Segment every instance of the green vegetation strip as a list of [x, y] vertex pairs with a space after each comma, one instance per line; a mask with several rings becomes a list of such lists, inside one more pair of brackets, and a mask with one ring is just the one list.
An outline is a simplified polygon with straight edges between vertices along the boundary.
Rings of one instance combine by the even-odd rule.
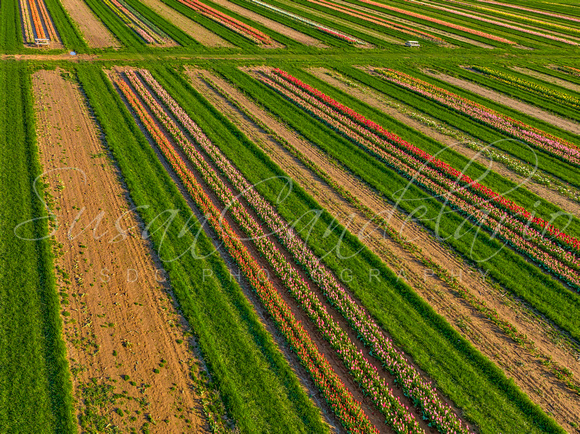
[[0, 431], [8, 433], [70, 433], [76, 431], [76, 424], [73, 419], [70, 374], [61, 333], [60, 305], [53, 275], [53, 260], [48, 237], [48, 220], [43, 200], [42, 181], [34, 184], [41, 171], [35, 139], [35, 122], [29, 69], [24, 65], [11, 62], [0, 64], [0, 82], [2, 98], [0, 105]]
[[221, 258], [215, 252], [210, 240], [201, 230], [200, 225], [131, 115], [105, 75], [97, 67], [84, 66], [77, 68], [79, 78], [129, 190], [140, 216], [148, 227], [149, 234], [166, 270], [182, 311], [197, 337], [198, 344], [215, 386], [220, 393], [229, 414], [240, 431], [253, 433], [324, 432], [329, 431], [321, 418], [320, 412], [311, 402], [292, 369], [277, 347]]

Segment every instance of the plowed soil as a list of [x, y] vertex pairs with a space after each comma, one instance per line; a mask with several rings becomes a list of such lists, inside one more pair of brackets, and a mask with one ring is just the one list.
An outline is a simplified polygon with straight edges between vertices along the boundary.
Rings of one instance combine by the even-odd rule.
[[[550, 326], [529, 313], [524, 307], [511, 301], [483, 279], [480, 274], [464, 263], [432, 237], [413, 224], [404, 223], [404, 217], [352, 175], [338, 167], [316, 148], [280, 123], [224, 80], [207, 72], [190, 70], [189, 74], [197, 89], [240, 128], [247, 136], [261, 146], [276, 163], [354, 234], [359, 234], [362, 241], [393, 269], [405, 276], [406, 280], [484, 354], [496, 363], [537, 403], [546, 411], [552, 414], [563, 426], [573, 431], [570, 422], [579, 423], [580, 401], [542, 362], [546, 359], [519, 346], [494, 324], [461, 298], [444, 282], [433, 275], [416, 257], [390, 238], [384, 236], [380, 228], [367, 226], [368, 218], [280, 144], [280, 138], [286, 141], [320, 169], [376, 213], [391, 216], [390, 223], [421, 248], [425, 255], [460, 278], [461, 283], [482, 301], [498, 311], [500, 318], [508, 321], [532, 339], [541, 354], [550, 355], [553, 360], [572, 370], [576, 379], [580, 374], [580, 369], [574, 355], [559, 344], [550, 340]], [[219, 87], [221, 94], [204, 81], [206, 76]], [[231, 104], [231, 98], [243, 107], [243, 111]]]
[[151, 247], [141, 237], [140, 223], [104, 144], [97, 126], [92, 119], [80, 88], [70, 76], [64, 76], [58, 71], [38, 71], [33, 77], [38, 129], [38, 141], [45, 173], [42, 181], [47, 182], [51, 208], [55, 215], [53, 238], [55, 242], [57, 283], [62, 297], [64, 332], [73, 379], [79, 425], [101, 424], [111, 430], [116, 426], [123, 432], [146, 430], [153, 432], [206, 432], [208, 428], [200, 409], [200, 401], [193, 389], [191, 374], [197, 364], [187, 344], [190, 340], [187, 325], [176, 309], [169, 285]]
[[68, 13], [78, 26], [85, 40], [91, 48], [119, 48], [120, 44], [108, 29], [92, 12], [85, 2], [81, 0], [62, 0], [62, 3]]

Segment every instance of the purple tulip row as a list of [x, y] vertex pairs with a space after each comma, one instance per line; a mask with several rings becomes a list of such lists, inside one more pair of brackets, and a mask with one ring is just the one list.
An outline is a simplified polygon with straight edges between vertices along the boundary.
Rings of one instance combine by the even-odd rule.
[[[253, 189], [248, 181], [207, 137], [201, 130], [165, 92], [148, 72], [142, 72], [143, 77], [159, 97], [190, 134], [236, 190], [245, 198], [261, 220], [286, 248], [295, 260], [319, 287], [328, 300], [346, 319], [379, 361], [393, 374], [406, 395], [410, 397], [416, 406], [422, 410], [425, 419], [442, 432], [469, 432], [446, 404], [441, 400], [433, 386], [422, 379], [418, 372], [394, 346], [391, 340], [385, 337], [368, 313], [353, 300], [346, 289], [339, 283], [332, 273], [308, 247], [292, 227], [288, 225], [269, 202]], [[312, 293], [305, 287], [304, 292]]]
[[488, 201], [464, 188], [459, 187], [455, 182], [423, 162], [383, 139], [339, 113], [278, 75], [265, 71], [259, 78], [265, 83], [337, 131], [345, 135], [395, 169], [404, 176], [421, 186], [497, 236], [502, 240], [530, 258], [541, 266], [573, 285], [580, 286], [580, 279], [578, 275], [580, 268], [580, 260], [571, 252], [564, 249], [554, 241], [545, 237], [539, 232]]
[[[157, 118], [168, 131], [208, 186], [215, 194], [230, 215], [276, 273], [290, 293], [295, 298], [323, 336], [342, 360], [352, 376], [371, 399], [377, 408], [384, 416], [388, 424], [398, 433], [422, 433], [423, 431], [407, 407], [403, 406], [376, 369], [350, 339], [348, 335], [332, 317], [301, 275], [297, 266], [290, 262], [266, 234], [260, 223], [248, 211], [180, 128], [157, 102], [153, 94], [148, 91], [136, 73], [129, 71], [126, 75]], [[139, 75], [144, 79], [197, 144], [202, 147], [212, 144], [200, 129], [147, 71], [140, 71]]]

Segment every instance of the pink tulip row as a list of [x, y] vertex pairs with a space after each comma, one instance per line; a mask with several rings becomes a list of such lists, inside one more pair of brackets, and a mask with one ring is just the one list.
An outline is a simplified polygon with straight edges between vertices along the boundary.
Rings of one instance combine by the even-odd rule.
[[298, 105], [336, 130], [348, 137], [360, 146], [369, 151], [403, 175], [439, 198], [491, 232], [510, 245], [559, 277], [573, 285], [580, 286], [580, 280], [578, 273], [580, 262], [574, 255], [527, 225], [497, 207], [490, 201], [485, 200], [459, 185], [424, 162], [371, 132], [330, 107], [285, 79], [277, 73], [265, 73], [260, 79]]
[[[132, 88], [121, 78], [116, 78], [114, 81], [154, 140], [164, 156], [185, 186], [190, 196], [204, 215], [211, 227], [217, 235], [228, 253], [234, 260], [249, 283], [259, 296], [261, 302], [299, 358], [301, 363], [308, 371], [317, 386], [345, 428], [351, 433], [377, 433], [376, 429], [368, 419], [361, 407], [335, 373], [324, 356], [320, 352], [302, 325], [296, 319], [290, 308], [269, 280], [264, 278], [263, 271], [218, 209], [213, 203], [179, 154], [166, 136], [157, 125], [156, 121], [148, 112], [146, 106]], [[176, 125], [169, 132], [170, 137], [180, 131]]]
[[413, 12], [371, 0], [359, 0], [360, 2], [378, 7], [398, 13], [413, 17], [422, 20], [430, 22], [460, 31], [478, 36], [498, 42], [509, 44], [514, 44], [516, 43], [507, 39], [469, 28], [448, 22], [425, 15]]
[[[422, 379], [418, 371], [406, 361], [405, 356], [395, 348], [392, 342], [382, 334], [379, 327], [365, 310], [352, 299], [348, 292], [336, 279], [331, 272], [308, 247], [300, 237], [262, 196], [254, 190], [248, 181], [207, 137], [203, 132], [187, 115], [183, 110], [164, 90], [147, 71], [141, 71], [141, 75], [159, 98], [185, 128], [233, 186], [245, 198], [261, 220], [286, 248], [296, 261], [319, 287], [332, 305], [345, 317], [366, 345], [370, 347], [373, 353], [394, 376], [404, 391], [423, 412], [425, 419], [442, 432], [450, 432], [465, 433], [469, 432], [453, 412], [439, 397], [434, 387]], [[251, 236], [261, 236], [258, 232]], [[333, 319], [324, 319], [327, 323]]]
[[402, 139], [396, 135], [386, 130], [379, 125], [336, 101], [314, 88], [291, 76], [282, 70], [274, 69], [274, 73], [318, 99], [333, 109], [348, 117], [371, 132], [376, 134], [427, 165], [437, 170], [443, 175], [459, 184], [463, 189], [467, 189], [497, 206], [522, 222], [542, 232], [542, 235], [555, 240], [567, 250], [571, 250], [576, 253], [580, 253], [580, 240], [568, 235], [520, 206], [467, 176], [447, 163], [437, 159], [426, 152]]
[[411, 3], [417, 3], [424, 7], [428, 7], [456, 15], [495, 25], [523, 33], [541, 37], [570, 45], [578, 46], [578, 43], [564, 38], [522, 27], [513, 25], [505, 22], [466, 12], [452, 8], [440, 6], [432, 3], [413, 1]]
[[529, 8], [522, 6], [499, 2], [491, 0], [478, 0], [479, 2], [484, 3], [497, 5], [506, 7], [525, 11], [552, 17], [576, 22], [580, 22], [580, 18], [550, 12]]
[[580, 166], [580, 150], [572, 143], [525, 124], [500, 113], [441, 88], [403, 73], [387, 68], [375, 68], [374, 71], [379, 74], [381, 78], [392, 82], [461, 113], [465, 114], [480, 122], [488, 125], [501, 132], [506, 133], [535, 147], [543, 150], [569, 163]]
[[269, 36], [258, 30], [211, 7], [198, 0], [178, 0], [183, 4], [198, 12], [198, 13], [247, 38], [258, 44], [262, 44], [269, 45], [273, 43], [272, 39]]
[[360, 19], [369, 22], [404, 33], [410, 35], [434, 41], [440, 43], [444, 41], [442, 39], [423, 31], [395, 22], [384, 19], [346, 6], [342, 6], [325, 0], [307, 0], [311, 3], [324, 6], [332, 10], [338, 11], [343, 13]]
[[[153, 94], [148, 91], [135, 73], [127, 73], [127, 77], [188, 158], [204, 181], [218, 198], [227, 211], [257, 248], [262, 257], [270, 264], [291, 294], [298, 302], [317, 328], [342, 360], [353, 377], [384, 415], [388, 424], [398, 433], [419, 433], [423, 432], [412, 415], [392, 393], [384, 379], [351, 340], [348, 335], [332, 317], [301, 275], [298, 267], [289, 261], [262, 229], [262, 225], [253, 217], [197, 149], [158, 103]], [[141, 76], [194, 140], [205, 151], [214, 151], [211, 155], [218, 158], [222, 166], [229, 170], [236, 170], [227, 160], [209, 140], [203, 132], [147, 71], [141, 71]], [[237, 188], [242, 191], [251, 186], [247, 181]], [[233, 177], [235, 173], [227, 171], [223, 174]], [[255, 197], [262, 204], [267, 203], [259, 196]], [[238, 176], [237, 181], [242, 174], [235, 171]]]

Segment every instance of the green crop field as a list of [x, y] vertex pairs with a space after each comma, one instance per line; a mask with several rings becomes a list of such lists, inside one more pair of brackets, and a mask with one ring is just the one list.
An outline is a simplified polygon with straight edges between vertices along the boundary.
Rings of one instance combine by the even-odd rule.
[[462, 0], [9, 0], [0, 2], [0, 431], [10, 433], [271, 433], [580, 433], [580, 8], [572, 1]]

